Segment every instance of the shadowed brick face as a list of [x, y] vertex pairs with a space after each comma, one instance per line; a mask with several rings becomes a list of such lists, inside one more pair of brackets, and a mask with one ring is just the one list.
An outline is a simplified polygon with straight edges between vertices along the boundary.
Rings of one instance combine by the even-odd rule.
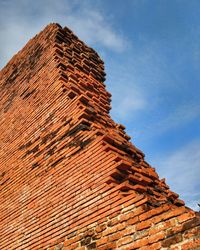
[[164, 180], [160, 180], [155, 170], [144, 159], [144, 154], [131, 143], [123, 125], [114, 123], [109, 114], [111, 95], [106, 91], [104, 82], [105, 76], [103, 63], [96, 52], [81, 41], [67, 28], [63, 28], [57, 24], [50, 24], [40, 33], [30, 40], [24, 48], [16, 54], [0, 73], [0, 250], [38, 249], [61, 250], [67, 249], [86, 250], [95, 249], [102, 250], [121, 249], [125, 250], [138, 249], [144, 250], [169, 249], [175, 250], [182, 249], [200, 249], [200, 221], [199, 214], [186, 207], [183, 201], [178, 199], [178, 195], [170, 190]]

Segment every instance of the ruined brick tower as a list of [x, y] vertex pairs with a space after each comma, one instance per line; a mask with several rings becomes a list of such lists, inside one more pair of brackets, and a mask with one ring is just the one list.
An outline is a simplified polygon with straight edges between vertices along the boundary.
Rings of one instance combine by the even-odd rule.
[[40, 33], [30, 40], [24, 48], [13, 57], [0, 73], [0, 217], [0, 250], [37, 250], [41, 249], [62, 250], [67, 249], [86, 250], [93, 249], [104, 250], [119, 249], [124, 250], [139, 249], [143, 250], [170, 249], [200, 249], [200, 223], [199, 214], [184, 206], [184, 202], [178, 199], [178, 195], [171, 191], [164, 180], [160, 180], [154, 169], [144, 159], [144, 154], [129, 141], [129, 136], [125, 133], [123, 125], [116, 124], [109, 115], [111, 95], [106, 91], [104, 83], [105, 77], [103, 62], [94, 50], [88, 47], [81, 41], [67, 28], [63, 28], [57, 24], [50, 24]]

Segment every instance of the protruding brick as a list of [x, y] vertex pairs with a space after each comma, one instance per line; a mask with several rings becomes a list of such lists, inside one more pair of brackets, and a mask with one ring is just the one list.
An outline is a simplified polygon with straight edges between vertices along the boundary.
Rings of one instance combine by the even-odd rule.
[[41, 32], [28, 42], [26, 46], [18, 53], [10, 61], [0, 72], [0, 224], [0, 250], [10, 249], [23, 250], [41, 249], [54, 250], [100, 250], [129, 249], [152, 250], [167, 248], [174, 250], [178, 247], [183, 249], [196, 249], [200, 248], [199, 235], [199, 214], [185, 207], [184, 202], [178, 199], [178, 195], [170, 190], [164, 179], [160, 180], [155, 170], [144, 159], [145, 155], [129, 141], [130, 137], [126, 134], [125, 127], [114, 122], [109, 113], [111, 106], [111, 94], [106, 91], [104, 64], [96, 52], [81, 41], [67, 27], [63, 28], [58, 24], [50, 24]]

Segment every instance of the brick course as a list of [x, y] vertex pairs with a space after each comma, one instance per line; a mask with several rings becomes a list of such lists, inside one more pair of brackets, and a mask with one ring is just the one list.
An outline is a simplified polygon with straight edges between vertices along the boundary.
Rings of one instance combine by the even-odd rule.
[[109, 115], [111, 96], [107, 91], [104, 84], [105, 76], [103, 62], [95, 51], [87, 46], [74, 35], [72, 31], [57, 24], [50, 24], [41, 32], [28, 42], [26, 46], [14, 56], [6, 66], [0, 71], [0, 88], [1, 92], [0, 107], [0, 142], [0, 249], [50, 249], [54, 250], [75, 249], [79, 250], [94, 249], [102, 250], [117, 249], [200, 249], [200, 219], [199, 214], [186, 207], [178, 195], [170, 190], [164, 179], [160, 180], [155, 170], [144, 160], [144, 154], [131, 143], [123, 125], [115, 123]]

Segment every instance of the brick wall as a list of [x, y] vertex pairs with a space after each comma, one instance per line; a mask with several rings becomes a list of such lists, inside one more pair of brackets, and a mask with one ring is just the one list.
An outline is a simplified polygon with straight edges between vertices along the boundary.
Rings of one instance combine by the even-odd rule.
[[200, 223], [199, 214], [186, 207], [178, 195], [170, 190], [164, 179], [160, 180], [155, 170], [144, 160], [144, 154], [131, 143], [123, 125], [114, 123], [109, 114], [111, 95], [107, 92], [104, 84], [105, 76], [103, 63], [95, 51], [87, 46], [74, 35], [68, 28], [63, 28], [57, 24], [50, 24], [40, 33], [30, 40], [24, 48], [16, 54], [0, 73], [0, 89], [1, 93], [0, 106], [0, 217], [0, 249], [77, 249], [81, 250], [92, 249], [175, 249], [200, 249], [199, 227]]

